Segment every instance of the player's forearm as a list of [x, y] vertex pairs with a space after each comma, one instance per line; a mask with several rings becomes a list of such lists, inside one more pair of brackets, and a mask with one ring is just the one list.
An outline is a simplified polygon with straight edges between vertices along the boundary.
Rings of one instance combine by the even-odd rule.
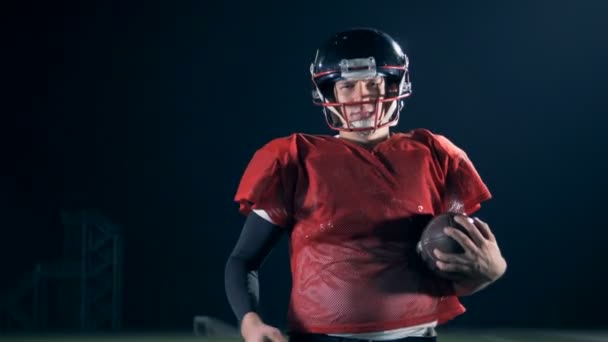
[[246, 260], [233, 256], [231, 256], [226, 263], [225, 274], [225, 290], [228, 301], [238, 321], [241, 322], [247, 313], [256, 311], [259, 298], [259, 287], [257, 271], [251, 271], [247, 269]]
[[482, 279], [469, 279], [457, 280], [453, 281], [453, 285], [455, 292], [457, 296], [468, 296], [480, 291], [484, 289], [499, 279], [505, 274], [506, 270], [506, 262], [502, 262], [495, 267], [495, 272], [487, 274], [488, 278]]
[[492, 281], [484, 281], [464, 280], [459, 281], [453, 281], [453, 285], [456, 296], [460, 296], [461, 297], [465, 296], [469, 296], [473, 294], [482, 290], [494, 282]]
[[225, 267], [225, 289], [227, 298], [239, 322], [243, 320], [245, 315], [250, 312], [256, 312], [259, 300], [259, 292], [258, 271], [264, 259], [278, 242], [285, 231], [279, 227], [271, 223], [254, 213], [252, 213], [247, 218], [238, 241], [229, 257]]

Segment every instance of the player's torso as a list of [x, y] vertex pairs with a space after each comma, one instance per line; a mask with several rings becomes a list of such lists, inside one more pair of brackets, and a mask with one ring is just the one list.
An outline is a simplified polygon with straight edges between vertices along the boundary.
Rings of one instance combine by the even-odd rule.
[[404, 134], [399, 134], [369, 150], [335, 137], [300, 136], [297, 145], [299, 168], [294, 203], [294, 224], [291, 234], [291, 263], [294, 287], [291, 312], [294, 321], [319, 326], [324, 322], [337, 324], [341, 322], [356, 325], [366, 322], [379, 322], [401, 319], [405, 316], [416, 318], [433, 312], [438, 304], [437, 294], [443, 284], [436, 284], [421, 271], [421, 265], [416, 257], [415, 246], [426, 221], [441, 208], [444, 177], [442, 169], [429, 146]]
[[374, 236], [378, 228], [391, 225], [418, 215], [433, 215], [441, 206], [443, 185], [445, 181], [443, 173], [429, 146], [412, 138], [405, 134], [395, 134], [388, 140], [377, 145], [372, 149], [366, 149], [354, 143], [336, 137], [326, 136], [303, 136], [298, 146], [299, 169], [294, 202], [295, 223], [299, 233], [306, 234], [308, 238], [324, 240], [336, 238], [343, 242], [345, 238], [358, 238], [366, 236]]

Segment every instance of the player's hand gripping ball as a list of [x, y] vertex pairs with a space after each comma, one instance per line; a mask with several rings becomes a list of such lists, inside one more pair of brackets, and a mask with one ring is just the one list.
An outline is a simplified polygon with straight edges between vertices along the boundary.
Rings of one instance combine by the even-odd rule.
[[447, 227], [455, 228], [470, 237], [466, 229], [455, 220], [456, 215], [466, 216], [462, 214], [448, 213], [444, 213], [434, 217], [425, 227], [422, 233], [421, 238], [417, 246], [417, 251], [429, 268], [440, 277], [452, 280], [458, 280], [464, 278], [464, 275], [458, 272], [447, 272], [439, 269], [437, 265], [438, 260], [434, 252], [435, 248], [444, 253], [457, 254], [464, 254], [465, 250], [455, 239], [445, 233], [444, 229]]
[[455, 281], [462, 280], [484, 283], [493, 282], [504, 274], [507, 266], [494, 235], [486, 223], [477, 218], [471, 218], [461, 214], [447, 213], [438, 215], [429, 222], [423, 231], [418, 247], [418, 251], [422, 258], [433, 271], [441, 277]]

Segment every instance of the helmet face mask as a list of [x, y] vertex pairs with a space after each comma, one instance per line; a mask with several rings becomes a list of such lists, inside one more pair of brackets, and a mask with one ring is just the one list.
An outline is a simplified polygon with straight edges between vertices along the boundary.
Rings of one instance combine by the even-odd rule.
[[[411, 95], [411, 84], [409, 80], [408, 59], [396, 42], [386, 34], [372, 29], [355, 29], [336, 34], [317, 50], [316, 57], [310, 68], [313, 86], [313, 103], [322, 107], [327, 123], [331, 129], [342, 131], [350, 131], [368, 134], [382, 127], [395, 126], [399, 118], [399, 113], [403, 106], [403, 99]], [[341, 96], [340, 85], [345, 83], [352, 87], [361, 87], [357, 97]], [[341, 95], [348, 95], [348, 89]], [[374, 92], [374, 86], [378, 89]]]

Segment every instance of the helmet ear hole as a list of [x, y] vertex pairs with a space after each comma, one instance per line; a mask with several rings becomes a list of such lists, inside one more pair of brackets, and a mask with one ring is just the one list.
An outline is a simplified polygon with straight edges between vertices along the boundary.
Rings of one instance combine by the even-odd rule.
[[335, 91], [335, 82], [325, 82], [320, 86], [320, 90], [323, 95], [327, 101], [333, 103], [338, 102], [337, 99]]
[[399, 80], [395, 80], [392, 78], [387, 78], [386, 83], [386, 97], [395, 97], [399, 95]]

